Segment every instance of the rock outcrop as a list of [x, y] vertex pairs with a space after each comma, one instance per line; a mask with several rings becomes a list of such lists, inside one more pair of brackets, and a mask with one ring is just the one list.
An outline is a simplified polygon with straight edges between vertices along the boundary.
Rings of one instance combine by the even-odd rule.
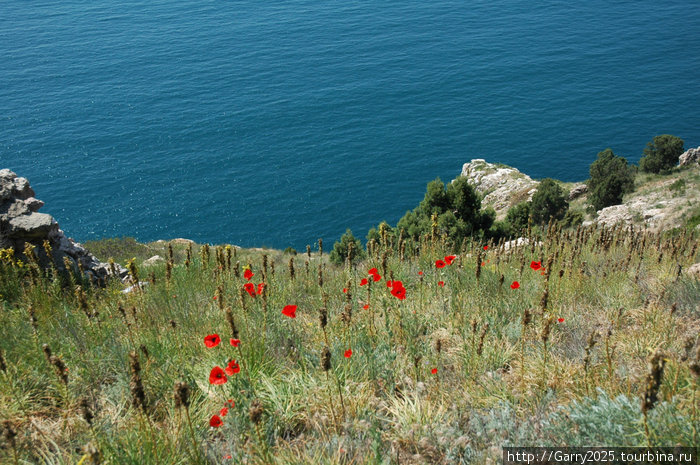
[[588, 192], [588, 186], [585, 184], [576, 184], [570, 191], [568, 196], [568, 200], [570, 201], [580, 197]]
[[618, 223], [630, 224], [647, 227], [653, 231], [669, 229], [683, 225], [688, 213], [700, 197], [700, 186], [693, 184], [688, 184], [681, 194], [671, 189], [675, 179], [666, 179], [649, 184], [626, 197], [623, 204], [611, 206], [598, 211], [596, 217], [593, 221], [589, 220], [584, 222], [584, 227], [594, 222], [611, 226]]
[[482, 206], [495, 208], [497, 219], [504, 219], [509, 208], [523, 201], [530, 201], [539, 183], [515, 168], [509, 167], [504, 165], [487, 163], [484, 159], [474, 159], [463, 165], [461, 175], [467, 177], [470, 183], [483, 197]]
[[679, 160], [679, 166], [684, 166], [694, 164], [700, 164], [700, 147], [692, 148], [680, 155]]
[[[1, 169], [0, 174], [0, 248], [13, 248], [16, 256], [21, 257], [27, 243], [37, 246], [35, 250], [42, 264], [47, 265], [49, 260], [44, 250], [43, 244], [46, 239], [51, 246], [55, 266], [60, 270], [65, 270], [64, 257], [66, 257], [77, 267], [79, 263], [90, 279], [96, 282], [102, 282], [113, 273], [109, 265], [101, 262], [78, 243], [67, 237], [51, 215], [37, 212], [45, 203], [34, 197], [35, 193], [25, 178], [19, 177], [13, 172], [8, 169]], [[115, 265], [115, 270], [120, 278], [126, 275], [126, 270], [120, 266]]]

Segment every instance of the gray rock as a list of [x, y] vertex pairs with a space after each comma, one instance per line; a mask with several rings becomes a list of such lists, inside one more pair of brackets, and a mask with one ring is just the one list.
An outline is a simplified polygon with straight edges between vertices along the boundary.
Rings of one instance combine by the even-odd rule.
[[156, 265], [161, 264], [165, 262], [164, 258], [158, 255], [155, 255], [144, 261], [142, 265], [145, 267], [155, 266]]
[[588, 191], [588, 186], [585, 184], [579, 184], [575, 186], [574, 186], [569, 193], [568, 200], [570, 201], [575, 199], [587, 193]]
[[466, 176], [469, 182], [483, 197], [482, 206], [495, 208], [498, 220], [505, 218], [508, 209], [520, 202], [531, 200], [539, 183], [515, 168], [499, 164], [491, 164], [482, 159], [474, 159], [463, 165], [461, 176]]
[[17, 238], [25, 240], [41, 239], [46, 238], [54, 225], [58, 229], [58, 225], [50, 214], [38, 213], [33, 213], [16, 216], [9, 219], [8, 223], [9, 227], [7, 233], [10, 238]]
[[686, 274], [700, 280], [700, 263], [697, 263], [690, 266], [690, 267], [686, 269]]
[[679, 166], [684, 166], [689, 165], [694, 163], [696, 164], [700, 164], [700, 147], [692, 148], [680, 155], [679, 160]]
[[[0, 174], [0, 248], [13, 248], [18, 258], [23, 258], [23, 251], [27, 243], [34, 245], [40, 261], [45, 266], [49, 266], [49, 259], [43, 247], [46, 240], [51, 247], [55, 266], [60, 270], [65, 270], [65, 257], [77, 271], [79, 263], [91, 280], [100, 282], [113, 274], [111, 267], [101, 262], [78, 243], [67, 237], [51, 215], [37, 212], [45, 203], [35, 197], [35, 193], [26, 179], [19, 177], [9, 169], [1, 169]], [[116, 274], [120, 277], [126, 275], [127, 271], [119, 265], [115, 265]]]
[[33, 212], [37, 212], [40, 208], [44, 206], [45, 204], [44, 202], [34, 197], [27, 198], [24, 202], [29, 209], [29, 210]]

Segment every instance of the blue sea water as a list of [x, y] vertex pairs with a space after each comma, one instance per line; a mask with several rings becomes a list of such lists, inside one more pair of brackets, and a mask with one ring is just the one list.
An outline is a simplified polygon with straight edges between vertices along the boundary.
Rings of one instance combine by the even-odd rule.
[[427, 182], [438, 176], [447, 181], [459, 174], [462, 164], [475, 157], [512, 165], [533, 176], [583, 181], [596, 154], [607, 146], [636, 164], [647, 141], [657, 134], [671, 133], [684, 139], [687, 147], [700, 145], [700, 1], [590, 0], [585, 2], [494, 0], [485, 1], [285, 0], [271, 2], [154, 0], [30, 1], [0, 0], [0, 164], [26, 177], [67, 234], [79, 240], [128, 235], [143, 240], [184, 237], [203, 242], [302, 248], [322, 236], [330, 246], [349, 226], [360, 237], [381, 219], [394, 223], [421, 200]]

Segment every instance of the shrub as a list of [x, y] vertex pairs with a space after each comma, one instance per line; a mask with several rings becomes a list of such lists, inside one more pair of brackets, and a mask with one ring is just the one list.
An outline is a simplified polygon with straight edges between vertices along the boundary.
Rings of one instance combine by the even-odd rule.
[[506, 217], [506, 221], [508, 225], [510, 234], [514, 235], [518, 235], [527, 227], [530, 214], [530, 202], [521, 202], [508, 210]]
[[561, 222], [564, 227], [569, 228], [576, 227], [584, 222], [584, 213], [579, 210], [568, 210], [565, 215]]
[[666, 134], [657, 136], [651, 141], [647, 143], [647, 147], [644, 150], [639, 166], [645, 172], [658, 173], [671, 168], [678, 163], [679, 158], [683, 151], [684, 141], [676, 136]]
[[399, 221], [395, 230], [399, 231], [403, 229], [408, 236], [416, 240], [423, 236], [431, 234], [432, 230], [432, 215], [436, 213], [439, 234], [448, 236], [454, 244], [460, 244], [464, 238], [474, 236], [486, 236], [495, 218], [495, 212], [491, 210], [481, 211], [481, 197], [468, 182], [467, 177], [459, 177], [450, 183], [446, 187], [439, 178], [428, 183], [424, 198], [414, 210], [407, 212]]
[[673, 194], [674, 198], [675, 197], [679, 195], [683, 195], [685, 192], [686, 184], [685, 180], [681, 179], [678, 179], [672, 183], [669, 187], [669, 189]]
[[532, 199], [530, 207], [530, 212], [533, 222], [540, 224], [547, 224], [551, 218], [558, 220], [562, 219], [568, 209], [568, 202], [565, 197], [563, 189], [551, 178], [545, 178], [539, 185]]
[[624, 194], [632, 191], [634, 187], [634, 174], [626, 159], [615, 155], [609, 148], [597, 154], [597, 160], [592, 163], [589, 170], [590, 174], [590, 178], [588, 182], [589, 192], [588, 198], [593, 207], [597, 210], [610, 206], [620, 204]]
[[355, 238], [351, 230], [347, 229], [345, 234], [342, 235], [340, 241], [335, 241], [333, 249], [330, 254], [330, 261], [337, 265], [342, 265], [347, 259], [350, 247], [349, 243], [352, 243], [352, 252], [350, 258], [351, 262], [357, 261], [363, 259], [365, 255], [362, 245], [359, 239]]

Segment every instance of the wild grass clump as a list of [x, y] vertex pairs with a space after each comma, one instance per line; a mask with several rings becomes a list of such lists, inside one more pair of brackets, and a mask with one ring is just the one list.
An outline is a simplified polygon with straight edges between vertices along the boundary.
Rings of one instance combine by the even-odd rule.
[[[698, 442], [700, 283], [685, 271], [698, 260], [697, 233], [660, 234], [623, 228], [581, 227], [568, 231], [551, 224], [547, 230], [529, 227], [527, 243], [515, 248], [503, 242], [449, 241], [437, 227], [421, 239], [379, 232], [366, 252], [335, 266], [319, 247], [294, 256], [275, 250], [258, 251], [182, 243], [143, 245], [149, 252], [138, 255], [133, 244], [109, 240], [103, 249], [128, 268], [133, 284], [149, 275], [149, 282], [124, 293], [125, 285], [113, 281], [103, 288], [90, 285], [78, 270], [67, 277], [18, 260], [12, 251], [0, 251], [0, 461], [4, 463], [239, 463], [262, 464], [315, 463], [450, 464], [498, 461], [504, 445], [692, 446]], [[166, 261], [149, 269], [141, 266], [155, 246]]]

